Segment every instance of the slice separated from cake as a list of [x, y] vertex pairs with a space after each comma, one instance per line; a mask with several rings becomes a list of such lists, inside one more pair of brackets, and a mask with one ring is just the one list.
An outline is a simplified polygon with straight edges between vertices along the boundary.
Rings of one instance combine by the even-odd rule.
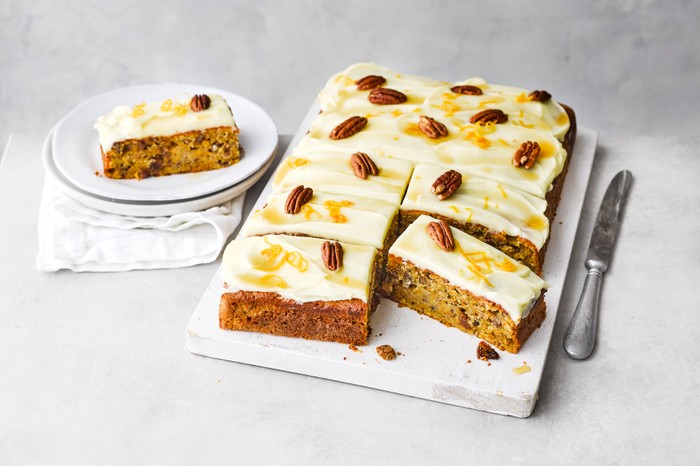
[[222, 274], [226, 289], [220, 299], [219, 322], [222, 329], [259, 332], [277, 335], [361, 345], [367, 344], [370, 314], [379, 302], [374, 293], [377, 276], [376, 248], [335, 242], [314, 238], [279, 235], [269, 235], [257, 237], [240, 238], [229, 243], [223, 255]]
[[94, 127], [98, 132], [102, 156], [104, 175], [109, 178], [120, 179], [139, 179], [149, 177], [205, 171], [227, 167], [238, 162], [240, 158], [238, 136], [239, 132], [230, 108], [222, 96], [201, 94], [184, 100], [170, 99], [131, 106], [121, 106], [98, 118]]
[[503, 350], [516, 353], [534, 330], [540, 326], [546, 315], [544, 295], [547, 284], [533, 272], [496, 249], [459, 230], [451, 227], [445, 222], [426, 216], [420, 216], [398, 238], [390, 249], [382, 289], [387, 296], [401, 306], [410, 308], [448, 325], [481, 338]]
[[487, 243], [527, 266], [537, 274], [541, 274], [544, 257], [544, 250], [549, 234], [550, 219], [545, 215], [548, 203], [543, 199], [489, 179], [473, 175], [466, 171], [448, 170], [444, 167], [420, 163], [415, 168], [400, 210], [400, 231], [404, 230], [420, 215], [428, 215], [445, 220], [451, 225]]

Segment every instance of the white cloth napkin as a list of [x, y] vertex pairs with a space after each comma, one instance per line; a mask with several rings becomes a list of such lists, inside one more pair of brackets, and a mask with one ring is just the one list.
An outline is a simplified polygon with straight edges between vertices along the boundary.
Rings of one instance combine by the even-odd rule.
[[178, 214], [168, 217], [133, 217], [106, 213], [86, 206], [64, 195], [46, 177], [39, 215], [39, 251], [36, 262], [38, 269], [46, 271], [56, 271], [60, 269], [69, 269], [74, 271], [111, 272], [145, 269], [177, 268], [212, 262], [217, 259], [228, 238], [240, 222], [245, 194], [223, 204], [203, 211]]

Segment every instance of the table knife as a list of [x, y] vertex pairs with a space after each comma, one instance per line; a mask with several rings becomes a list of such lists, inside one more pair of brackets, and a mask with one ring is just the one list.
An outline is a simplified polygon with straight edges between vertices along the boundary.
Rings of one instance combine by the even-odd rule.
[[598, 308], [600, 289], [604, 274], [608, 268], [620, 223], [623, 204], [626, 198], [632, 177], [631, 173], [625, 170], [617, 173], [606, 190], [594, 227], [585, 263], [587, 273], [582, 292], [570, 323], [564, 337], [564, 347], [569, 356], [575, 359], [585, 359], [589, 357], [595, 345]]

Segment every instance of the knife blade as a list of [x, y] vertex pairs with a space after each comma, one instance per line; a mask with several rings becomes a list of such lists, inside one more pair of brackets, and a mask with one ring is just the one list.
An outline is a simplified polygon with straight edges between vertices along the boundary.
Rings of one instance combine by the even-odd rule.
[[589, 357], [595, 345], [599, 297], [603, 276], [609, 266], [621, 220], [622, 210], [632, 178], [631, 172], [625, 170], [616, 174], [607, 189], [600, 207], [593, 230], [585, 263], [587, 273], [582, 292], [564, 337], [564, 348], [568, 355], [575, 359], [585, 359]]

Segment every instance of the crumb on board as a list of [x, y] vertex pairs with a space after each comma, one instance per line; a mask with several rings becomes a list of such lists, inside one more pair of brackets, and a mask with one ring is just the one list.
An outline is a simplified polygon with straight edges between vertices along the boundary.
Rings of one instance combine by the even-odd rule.
[[383, 345], [376, 347], [376, 352], [382, 359], [387, 360], [394, 360], [397, 356], [396, 352], [392, 346], [388, 345]]
[[499, 359], [499, 355], [489, 344], [484, 341], [480, 341], [477, 347], [476, 352], [478, 359], [486, 361], [493, 359]]
[[347, 347], [354, 352], [362, 353], [363, 352], [354, 345], [355, 344], [351, 344]]

